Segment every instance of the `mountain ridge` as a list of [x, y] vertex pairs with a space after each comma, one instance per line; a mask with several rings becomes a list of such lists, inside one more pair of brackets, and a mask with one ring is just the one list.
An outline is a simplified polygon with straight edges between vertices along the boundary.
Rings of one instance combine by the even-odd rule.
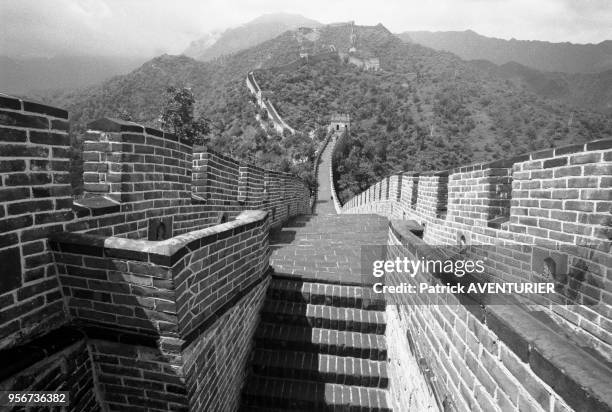
[[578, 73], [546, 72], [537, 70], [515, 62], [509, 62], [502, 65], [497, 65], [486, 60], [474, 60], [469, 63], [500, 76], [509, 79], [545, 98], [557, 100], [578, 108], [586, 108], [612, 115], [612, 69], [596, 73]]
[[542, 71], [553, 72], [578, 73], [594, 73], [612, 69], [612, 40], [607, 40], [594, 44], [555, 43], [538, 40], [508, 40], [484, 36], [472, 30], [463, 31], [407, 31], [397, 34], [402, 40], [417, 43], [438, 50], [451, 52], [466, 60], [477, 60], [484, 59], [500, 65], [513, 61]]
[[183, 53], [198, 60], [209, 61], [219, 57], [241, 51], [273, 38], [288, 30], [292, 30], [301, 26], [314, 27], [320, 27], [322, 24], [316, 21], [297, 14], [281, 13], [272, 13], [262, 15], [242, 25], [221, 31], [213, 35], [208, 34], [201, 38], [193, 41]]
[[[145, 63], [133, 72], [85, 89], [45, 96], [46, 102], [68, 109], [75, 132], [83, 130], [87, 122], [103, 116], [115, 116], [120, 112], [128, 112], [134, 121], [156, 127], [167, 86], [190, 87], [196, 99], [196, 115], [210, 119], [213, 132], [208, 138], [212, 148], [240, 158], [254, 154], [261, 166], [296, 172], [310, 180], [315, 142], [306, 135], [310, 131], [319, 140], [325, 133], [325, 126], [332, 112], [349, 112], [353, 118], [351, 140], [340, 146], [336, 173], [342, 198], [346, 198], [389, 173], [392, 167], [400, 167], [404, 170], [439, 170], [475, 161], [482, 161], [558, 145], [612, 136], [612, 122], [599, 114], [539, 97], [510, 76], [519, 69], [512, 65], [500, 68], [492, 63], [467, 62], [453, 54], [402, 41], [383, 26], [357, 26], [350, 23], [325, 26], [316, 30], [285, 31], [277, 37], [236, 53], [206, 62], [183, 56], [159, 56]], [[259, 68], [257, 79], [285, 120], [300, 132], [293, 136], [269, 135], [262, 131], [255, 117], [262, 114], [245, 85], [247, 72]], [[381, 71], [365, 71], [350, 63], [347, 56], [351, 47], [380, 59]], [[300, 58], [300, 50], [304, 50], [329, 57], [321, 59]]]

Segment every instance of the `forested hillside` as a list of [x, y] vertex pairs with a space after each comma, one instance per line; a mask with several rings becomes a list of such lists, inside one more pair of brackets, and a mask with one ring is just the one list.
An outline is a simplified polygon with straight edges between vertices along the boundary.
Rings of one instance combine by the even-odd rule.
[[471, 30], [465, 31], [432, 32], [422, 31], [409, 31], [397, 35], [403, 40], [416, 43], [438, 50], [451, 52], [466, 60], [473, 60], [484, 59], [500, 65], [511, 62], [516, 62], [539, 70], [551, 72], [580, 73], [594, 73], [612, 69], [612, 38], [596, 44], [553, 43], [545, 41], [529, 40], [507, 40], [483, 36]]
[[[323, 27], [319, 30], [286, 32], [257, 46], [213, 62], [202, 62], [183, 56], [161, 56], [148, 62], [130, 74], [114, 78], [100, 85], [75, 92], [64, 92], [43, 96], [51, 103], [70, 110], [75, 135], [90, 121], [103, 116], [127, 116], [135, 121], [158, 127], [164, 91], [168, 86], [191, 87], [197, 103], [196, 115], [210, 119], [212, 133], [208, 138], [210, 147], [233, 156], [253, 159], [261, 166], [296, 172], [309, 180], [316, 143], [306, 135], [318, 126], [322, 131], [334, 111], [348, 112], [353, 120], [351, 133], [337, 149], [336, 174], [342, 199], [346, 199], [393, 171], [443, 169], [470, 162], [505, 157], [531, 150], [612, 136], [612, 121], [600, 114], [574, 108], [539, 97], [520, 84], [495, 70], [463, 60], [452, 54], [402, 42], [381, 25], [367, 27], [344, 24]], [[262, 89], [271, 91], [272, 100], [287, 123], [301, 132], [294, 136], [267, 136], [254, 118], [258, 111], [245, 85], [245, 74], [254, 68]], [[382, 72], [364, 72], [337, 56], [320, 60], [311, 58], [286, 66], [297, 59], [299, 51], [307, 51], [311, 56], [334, 50], [345, 54], [352, 45], [362, 52], [379, 57]]]
[[372, 51], [380, 57], [382, 72], [365, 72], [337, 58], [305, 64], [293, 71], [264, 70], [258, 73], [261, 87], [272, 91], [277, 108], [288, 123], [309, 130], [327, 122], [332, 112], [341, 111], [351, 114], [352, 130], [336, 151], [336, 177], [341, 198], [345, 200], [393, 171], [402, 170], [440, 170], [472, 162], [506, 157], [533, 150], [612, 136], [612, 121], [599, 113], [581, 110], [541, 98], [502, 76], [464, 61], [449, 53], [439, 52], [414, 44], [403, 44], [392, 37], [381, 43], [380, 37]]
[[158, 128], [165, 90], [170, 86], [191, 88], [196, 100], [196, 115], [210, 120], [211, 128], [208, 144], [212, 149], [254, 162], [263, 167], [293, 172], [312, 182], [311, 170], [315, 144], [306, 136], [298, 135], [289, 139], [274, 135], [267, 136], [255, 119], [258, 109], [253, 103], [245, 84], [246, 73], [253, 68], [271, 67], [288, 63], [296, 58], [296, 50], [293, 35], [288, 32], [273, 40], [215, 62], [201, 62], [185, 56], [174, 56], [164, 55], [149, 61], [127, 75], [115, 77], [99, 85], [74, 91], [51, 91], [32, 96], [68, 110], [70, 114], [74, 142], [78, 147], [78, 138], [88, 122], [104, 116], [117, 117], [127, 117], [136, 122]]
[[518, 63], [510, 62], [499, 66], [483, 59], [469, 62], [480, 70], [487, 71], [492, 75], [501, 78], [511, 80], [516, 86], [523, 87], [541, 97], [552, 99], [565, 103], [571, 106], [597, 111], [605, 114], [612, 115], [612, 69], [598, 73], [580, 73], [572, 74], [557, 72], [545, 72], [530, 68]]

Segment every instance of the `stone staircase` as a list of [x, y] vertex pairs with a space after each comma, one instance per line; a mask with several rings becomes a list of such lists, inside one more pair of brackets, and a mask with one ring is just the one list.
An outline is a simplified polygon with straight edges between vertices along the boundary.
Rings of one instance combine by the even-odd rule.
[[262, 316], [262, 321], [256, 333], [256, 341], [251, 363], [252, 370], [243, 395], [243, 410], [258, 411], [282, 410], [301, 411], [325, 410], [388, 411], [385, 389], [389, 386], [386, 368], [387, 353], [384, 338], [384, 313], [379, 302], [360, 298], [360, 287], [296, 281], [277, 278], [273, 280]]
[[275, 271], [261, 315], [261, 321], [256, 333], [248, 380], [243, 393], [242, 411], [325, 411], [329, 410], [364, 411], [389, 411], [386, 395], [388, 385], [387, 368], [387, 353], [384, 335], [385, 331], [385, 300], [361, 285], [360, 263], [361, 245], [383, 243], [386, 235], [386, 220], [374, 215], [348, 216], [330, 214], [297, 218], [271, 236], [272, 257], [271, 263]]
[[241, 411], [391, 411], [387, 399], [388, 378], [387, 373], [387, 352], [385, 340], [385, 305], [384, 298], [363, 287], [361, 281], [361, 258], [363, 245], [383, 245], [387, 242], [388, 224], [386, 219], [376, 215], [336, 215], [331, 196], [329, 170], [331, 159], [331, 146], [321, 156], [317, 205], [315, 215], [296, 217], [281, 229], [271, 233], [270, 243], [272, 251], [271, 262], [274, 273], [261, 314], [261, 320], [255, 335], [255, 346], [252, 352], [248, 378], [243, 391]]

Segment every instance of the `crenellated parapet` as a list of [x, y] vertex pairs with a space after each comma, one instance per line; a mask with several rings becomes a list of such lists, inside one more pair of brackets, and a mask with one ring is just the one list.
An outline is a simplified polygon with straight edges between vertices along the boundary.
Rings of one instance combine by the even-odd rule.
[[[485, 271], [477, 280], [484, 282], [549, 282], [554, 284], [555, 295], [513, 296], [517, 302], [490, 306], [459, 294], [434, 299], [399, 294], [392, 302], [388, 314], [399, 334], [411, 336], [410, 356], [424, 359], [422, 373], [434, 375], [440, 384], [433, 390], [461, 409], [506, 407], [518, 409], [549, 410], [610, 410], [612, 401], [600, 382], [609, 381], [612, 371], [606, 365], [612, 358], [611, 322], [612, 292], [606, 280], [612, 275], [612, 140], [597, 140], [570, 146], [543, 150], [512, 158], [455, 168], [448, 171], [394, 174], [374, 184], [341, 206], [341, 213], [354, 214], [376, 213], [390, 218], [389, 244], [390, 258], [406, 256], [416, 258], [429, 256], [435, 248], [448, 251], [465, 250], [466, 258], [485, 259]], [[424, 271], [413, 278], [397, 275], [396, 282], [440, 284], [450, 281]], [[406, 359], [391, 359], [390, 380], [401, 381], [401, 367]], [[401, 338], [390, 339], [391, 348], [401, 357]], [[408, 401], [399, 389], [391, 394], [399, 404]], [[448, 381], [460, 386], [459, 392]]]
[[243, 210], [252, 210], [259, 209], [269, 212], [272, 226], [277, 226], [292, 216], [308, 213], [311, 203], [309, 187], [302, 180], [288, 173], [279, 172], [268, 170], [236, 160], [203, 147], [196, 147], [193, 159], [193, 172], [192, 195], [206, 209], [222, 213], [226, 212], [231, 216]]
[[[270, 227], [280, 225], [291, 217], [309, 212], [311, 204], [309, 187], [291, 174], [265, 170], [203, 148], [194, 148], [172, 134], [119, 119], [105, 118], [90, 123], [83, 137], [84, 194], [73, 199], [70, 178], [71, 143], [67, 111], [0, 94], [0, 359], [0, 387], [4, 390], [57, 390], [58, 384], [70, 391], [71, 407], [74, 411], [125, 410], [145, 406], [157, 410], [207, 410], [236, 409], [246, 372], [247, 356], [270, 277], [268, 235]], [[214, 363], [208, 358], [217, 353]]]
[[165, 199], [171, 202], [175, 199], [190, 199], [192, 149], [191, 145], [181, 141], [173, 134], [119, 119], [103, 118], [88, 124], [88, 130], [85, 134], [83, 144], [84, 172], [83, 176], [85, 197], [104, 196], [121, 203], [145, 203], [142, 207], [136, 205], [134, 209], [145, 208], [147, 202]]
[[[343, 212], [352, 213], [368, 209], [389, 208], [389, 216], [398, 217], [407, 216], [422, 223], [462, 225], [472, 227], [473, 231], [487, 236], [504, 238], [503, 232], [522, 234], [529, 240], [548, 244], [563, 243], [590, 243], [608, 240], [606, 215], [609, 211], [611, 199], [610, 186], [612, 159], [610, 140], [601, 140], [578, 145], [541, 151], [509, 159], [461, 167], [441, 172], [416, 173], [408, 172], [391, 176], [375, 184], [343, 205]], [[432, 228], [428, 233], [441, 243], [454, 243], [456, 239], [449, 236], [436, 238], [436, 232]], [[387, 196], [386, 184], [392, 188]]]

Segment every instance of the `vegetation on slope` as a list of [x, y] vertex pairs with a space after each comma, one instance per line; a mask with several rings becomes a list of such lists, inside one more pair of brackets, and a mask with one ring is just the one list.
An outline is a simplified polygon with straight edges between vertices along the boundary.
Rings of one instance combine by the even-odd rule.
[[[349, 112], [353, 121], [351, 135], [338, 146], [336, 169], [341, 198], [346, 199], [393, 171], [443, 169], [470, 162], [505, 157], [530, 150], [611, 136], [610, 120], [599, 115], [542, 99], [496, 72], [463, 61], [450, 53], [439, 52], [414, 44], [405, 44], [380, 25], [371, 27], [347, 25], [325, 26], [306, 35], [290, 31], [257, 46], [212, 62], [202, 62], [183, 56], [161, 56], [148, 62], [130, 74], [112, 79], [96, 87], [46, 96], [46, 100], [70, 111], [76, 136], [87, 122], [103, 116], [129, 115], [134, 121], [157, 127], [165, 90], [170, 86], [191, 88], [196, 102], [195, 116], [210, 119], [209, 145], [214, 149], [237, 157], [251, 160], [263, 167], [295, 172], [310, 181], [315, 144], [305, 133], [327, 124], [331, 113], [335, 111]], [[259, 112], [244, 83], [247, 71], [259, 68], [257, 78], [262, 88], [273, 92], [272, 100], [289, 125], [303, 132], [293, 136], [268, 136], [260, 127], [254, 116]], [[382, 72], [364, 72], [340, 59], [309, 60], [309, 64], [292, 66], [290, 70], [265, 70], [295, 61], [299, 49], [315, 53], [332, 49], [345, 52], [353, 45], [350, 32], [355, 32], [357, 49], [380, 57]]]
[[[185, 56], [173, 56], [163, 55], [148, 62], [129, 74], [115, 77], [99, 85], [75, 91], [55, 91], [33, 96], [52, 104], [69, 110], [75, 151], [79, 153], [81, 145], [79, 139], [88, 122], [103, 117], [128, 117], [133, 121], [161, 129], [160, 116], [163, 110], [165, 92], [168, 87], [190, 88], [195, 99], [195, 118], [202, 117], [210, 120], [210, 133], [207, 137], [208, 145], [214, 150], [253, 162], [262, 167], [296, 173], [311, 183], [315, 180], [311, 176], [314, 145], [308, 137], [300, 134], [289, 139], [282, 136], [268, 135], [262, 130], [255, 117], [259, 111], [244, 83], [247, 71], [257, 67], [268, 67], [287, 63], [295, 58], [295, 49], [291, 34], [287, 33], [271, 41], [216, 62], [200, 62]], [[74, 184], [77, 194], [81, 190], [79, 182], [80, 170], [79, 154], [75, 153], [73, 165]]]
[[338, 59], [329, 59], [304, 65], [293, 71], [266, 70], [258, 73], [261, 87], [272, 91], [277, 108], [288, 123], [306, 132], [328, 122], [330, 114], [337, 111], [350, 113], [352, 119], [351, 134], [340, 143], [335, 154], [335, 173], [340, 197], [344, 201], [393, 171], [404, 170], [441, 170], [472, 162], [506, 157], [533, 150], [612, 136], [612, 121], [597, 113], [571, 108], [562, 104], [543, 99], [510, 81], [465, 62], [450, 54], [389, 39], [376, 45], [375, 52], [380, 57], [382, 72], [365, 72]]
[[612, 40], [606, 40], [596, 44], [553, 43], [544, 41], [522, 40], [513, 39], [509, 40], [487, 37], [470, 30], [464, 31], [433, 32], [421, 31], [409, 31], [397, 35], [404, 41], [417, 43], [434, 49], [451, 52], [466, 60], [473, 60], [484, 59], [500, 65], [510, 62], [516, 62], [543, 71], [573, 73], [593, 73], [612, 69]]

